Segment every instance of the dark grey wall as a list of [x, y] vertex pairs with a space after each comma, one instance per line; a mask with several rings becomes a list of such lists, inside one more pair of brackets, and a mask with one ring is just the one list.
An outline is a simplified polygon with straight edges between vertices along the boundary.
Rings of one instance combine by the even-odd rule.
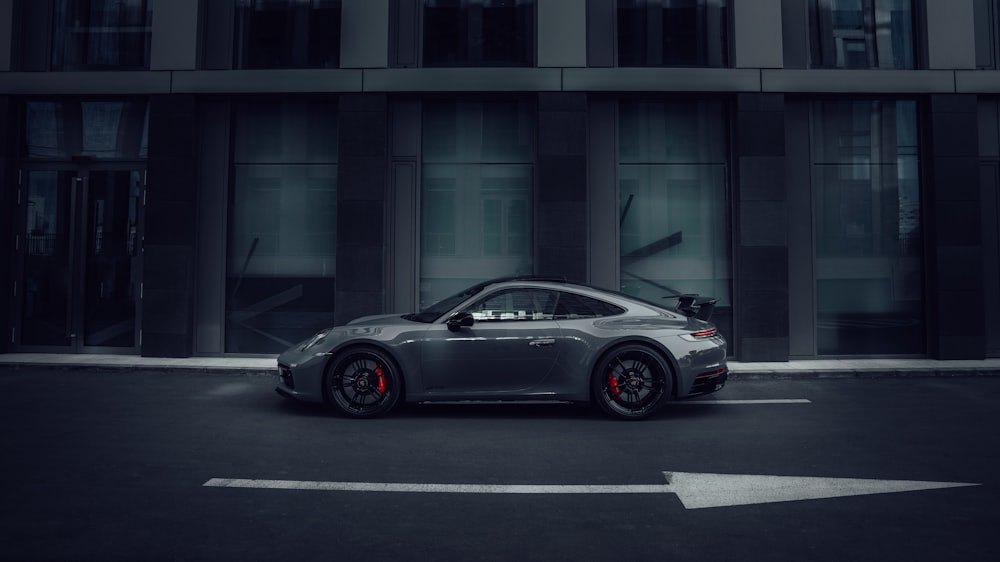
[[788, 216], [785, 174], [785, 144], [784, 97], [778, 94], [739, 94], [736, 99], [736, 133], [735, 146], [736, 188], [734, 226], [736, 230], [734, 253], [737, 333], [736, 354], [741, 361], [787, 361], [789, 354], [789, 325]]
[[191, 357], [193, 346], [193, 320], [197, 186], [197, 149], [196, 103], [194, 95], [157, 95], [150, 97], [148, 179], [146, 199], [143, 263], [142, 337], [141, 352], [143, 356]]
[[929, 178], [926, 218], [930, 230], [926, 239], [930, 246], [928, 254], [929, 310], [931, 333], [929, 348], [931, 356], [938, 359], [979, 359], [985, 356], [984, 280], [983, 248], [980, 211], [982, 203], [979, 180], [978, 111], [977, 98], [972, 95], [934, 95], [929, 98], [928, 152]]
[[10, 295], [16, 269], [13, 265], [12, 242], [17, 231], [17, 181], [15, 131], [19, 130], [17, 125], [16, 104], [9, 96], [0, 96], [0, 241], [0, 264], [5, 264], [0, 270], [0, 284], [6, 296], [0, 300], [0, 353], [9, 351], [11, 330], [14, 321]]
[[388, 212], [386, 197], [388, 132], [387, 128], [388, 100], [385, 94], [348, 94], [340, 97], [338, 122], [337, 251], [337, 263], [335, 321], [339, 324], [360, 316], [382, 312], [385, 306], [386, 260], [387, 239], [386, 220]]
[[984, 285], [986, 332], [986, 357], [1000, 357], [1000, 100], [980, 98], [978, 105], [979, 112], [980, 188], [982, 200], [981, 210], [983, 239]]
[[540, 274], [561, 275], [571, 280], [587, 281], [588, 272], [587, 261], [587, 98], [585, 94], [567, 93], [539, 93], [538, 98], [537, 200], [536, 228], [537, 254], [536, 272]]

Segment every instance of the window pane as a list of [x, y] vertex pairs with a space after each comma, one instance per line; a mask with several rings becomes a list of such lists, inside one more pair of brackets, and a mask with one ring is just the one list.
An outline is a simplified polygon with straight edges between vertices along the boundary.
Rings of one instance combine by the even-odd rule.
[[260, 104], [237, 105], [234, 121], [234, 176], [230, 199], [227, 268], [227, 352], [270, 353], [279, 352], [333, 322], [337, 215], [336, 106], [319, 104]]
[[534, 65], [535, 31], [535, 0], [424, 0], [423, 66], [530, 66]]
[[726, 67], [729, 63], [729, 15], [728, 0], [618, 0], [618, 66], [681, 66]]
[[153, 0], [55, 0], [53, 7], [53, 33], [52, 70], [148, 69]]
[[478, 281], [506, 275], [532, 273], [532, 218], [533, 136], [532, 107], [526, 103], [488, 102], [437, 102], [424, 104], [424, 160], [421, 199], [421, 309]]
[[810, 29], [813, 67], [848, 68], [881, 68], [914, 69], [914, 54], [913, 39], [914, 31], [912, 0], [812, 0], [810, 7]]
[[813, 172], [816, 242], [817, 352], [822, 355], [890, 354], [918, 354], [924, 352], [922, 238], [916, 136], [916, 103], [911, 101], [858, 101], [854, 102], [817, 102], [814, 106], [813, 145]]
[[341, 0], [246, 0], [237, 4], [235, 63], [235, 68], [335, 68], [339, 66], [341, 19]]
[[34, 159], [67, 159], [77, 156], [84, 156], [101, 159], [142, 159], [147, 157], [148, 107], [145, 100], [137, 101], [101, 101], [27, 102], [26, 108], [24, 152], [26, 157]]
[[724, 105], [716, 102], [622, 102], [619, 111], [620, 278], [623, 292], [672, 307], [677, 301], [667, 299], [687, 292], [719, 298], [713, 319], [727, 336], [731, 336], [731, 241], [725, 149], [726, 138]]
[[552, 291], [539, 289], [514, 289], [494, 293], [470, 306], [464, 310], [471, 313], [476, 322], [511, 321], [552, 320], [556, 302], [556, 293]]

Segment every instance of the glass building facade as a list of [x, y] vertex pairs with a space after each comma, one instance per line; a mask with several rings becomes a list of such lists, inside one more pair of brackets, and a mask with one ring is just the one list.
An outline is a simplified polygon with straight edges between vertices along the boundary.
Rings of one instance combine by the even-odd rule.
[[6, 134], [0, 143], [0, 224], [5, 228], [0, 281], [10, 288], [0, 310], [1, 351], [175, 355], [274, 354], [325, 326], [364, 315], [419, 309], [478, 280], [517, 274], [558, 275], [663, 302], [690, 292], [718, 299], [715, 317], [736, 361], [772, 361], [819, 357], [1000, 357], [1000, 240], [997, 223], [1000, 171], [1000, 19], [995, 1], [824, 0], [741, 3], [730, 0], [594, 0], [578, 3], [529, 0], [342, 0], [207, 2], [45, 0], [0, 5], [0, 113]]

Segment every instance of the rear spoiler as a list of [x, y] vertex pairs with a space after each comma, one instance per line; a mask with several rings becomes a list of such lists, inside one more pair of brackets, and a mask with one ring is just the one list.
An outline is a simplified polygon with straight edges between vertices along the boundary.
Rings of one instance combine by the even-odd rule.
[[708, 321], [713, 312], [718, 299], [713, 297], [701, 297], [696, 294], [683, 294], [681, 295], [666, 297], [664, 298], [674, 298], [678, 299], [678, 303], [674, 310], [683, 314], [688, 317], [694, 317], [701, 320]]

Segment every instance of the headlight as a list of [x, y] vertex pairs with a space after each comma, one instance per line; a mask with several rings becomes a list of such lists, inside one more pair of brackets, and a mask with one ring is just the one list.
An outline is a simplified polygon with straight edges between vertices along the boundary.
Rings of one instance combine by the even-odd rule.
[[326, 338], [330, 331], [329, 328], [321, 331], [316, 334], [303, 345], [299, 349], [299, 351], [305, 351], [313, 347], [321, 342]]

